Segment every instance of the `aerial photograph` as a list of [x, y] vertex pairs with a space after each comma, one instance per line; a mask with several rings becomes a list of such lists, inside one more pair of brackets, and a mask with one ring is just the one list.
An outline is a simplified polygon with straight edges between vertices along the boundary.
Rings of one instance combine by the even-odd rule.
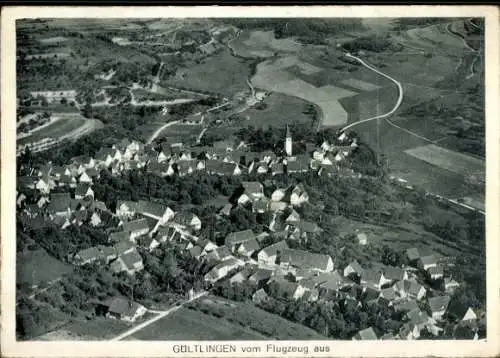
[[486, 340], [485, 139], [484, 18], [385, 18], [284, 18], [187, 18], [35, 18], [16, 20], [16, 179], [16, 340], [21, 341], [78, 341], [427, 340]]

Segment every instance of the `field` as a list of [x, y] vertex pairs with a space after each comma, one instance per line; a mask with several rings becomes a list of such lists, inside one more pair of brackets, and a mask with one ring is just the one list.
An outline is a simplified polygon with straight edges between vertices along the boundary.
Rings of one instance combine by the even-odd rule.
[[[48, 137], [58, 139], [69, 137], [76, 137], [87, 131], [100, 127], [103, 124], [97, 120], [86, 119], [78, 115], [61, 114], [60, 119], [26, 137], [22, 138], [17, 141], [17, 145], [23, 145], [29, 143], [36, 142]], [[53, 113], [56, 118], [60, 114]]]
[[427, 162], [431, 164], [458, 174], [469, 176], [473, 175], [484, 178], [485, 174], [485, 164], [483, 161], [464, 154], [463, 154], [439, 147], [433, 144], [419, 147], [406, 150], [405, 153]]
[[229, 41], [228, 45], [236, 56], [247, 58], [263, 58], [272, 57], [277, 52], [283, 53], [300, 51], [302, 45], [289, 38], [281, 39], [276, 39], [272, 31], [262, 31], [259, 30], [255, 31], [243, 31], [239, 37]]
[[303, 113], [307, 110], [308, 102], [300, 98], [280, 93], [272, 93], [263, 100], [264, 109], [259, 109], [259, 104], [241, 113], [244, 116], [248, 116], [248, 120], [244, 124], [266, 129], [268, 126], [281, 127], [287, 123], [291, 124], [296, 122], [305, 123], [310, 123], [312, 119], [311, 114]]
[[62, 262], [47, 254], [47, 253], [43, 248], [35, 251], [30, 251], [19, 254], [17, 259], [21, 261], [23, 265], [18, 265], [17, 274], [17, 282], [31, 285], [37, 285], [43, 282], [48, 282], [56, 279], [63, 275], [72, 271], [72, 267]]
[[249, 63], [245, 60], [237, 58], [231, 55], [228, 50], [224, 50], [219, 53], [205, 60], [201, 63], [190, 66], [177, 71], [175, 76], [166, 80], [164, 84], [197, 90], [219, 93], [228, 96], [230, 96], [237, 92], [248, 90], [248, 86], [246, 80], [250, 73], [250, 68]]
[[185, 308], [183, 308], [145, 328], [129, 337], [128, 340], [227, 340], [262, 340], [264, 337], [243, 327], [238, 326], [223, 319], [220, 319], [200, 312]]
[[304, 339], [315, 339], [320, 340], [325, 338], [309, 328], [292, 322], [258, 308], [252, 303], [235, 302], [216, 297], [206, 297], [190, 303], [190, 308], [183, 308], [159, 321], [134, 334], [130, 339], [146, 340], [150, 339], [157, 340], [261, 340], [274, 339], [281, 340]]
[[296, 57], [290, 56], [272, 61], [269, 60], [261, 63], [257, 67], [257, 73], [252, 78], [252, 83], [257, 87], [266, 90], [278, 92], [301, 98], [309, 102], [316, 104], [321, 110], [323, 119], [322, 124], [326, 126], [342, 125], [348, 121], [348, 114], [337, 100], [338, 99], [355, 95], [357, 93], [329, 84], [318, 88], [307, 82], [298, 78], [293, 74], [285, 70], [295, 65], [301, 67], [311, 70]]
[[194, 143], [194, 142], [200, 133], [202, 129], [201, 125], [174, 124], [168, 127], [164, 130], [158, 135], [157, 139], [166, 138], [170, 142], [176, 143], [177, 142], [181, 142], [185, 144], [188, 143]]
[[119, 320], [100, 318], [95, 318], [91, 320], [74, 322], [64, 326], [56, 331], [51, 332], [37, 338], [37, 340], [48, 341], [52, 341], [73, 340], [77, 341], [86, 340], [90, 340], [94, 341], [111, 339], [129, 328], [129, 324]]

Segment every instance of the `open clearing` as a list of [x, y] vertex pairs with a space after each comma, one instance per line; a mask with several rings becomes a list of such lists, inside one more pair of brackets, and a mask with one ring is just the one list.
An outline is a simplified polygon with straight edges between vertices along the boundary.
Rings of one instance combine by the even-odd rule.
[[25, 252], [18, 255], [18, 260], [21, 260], [22, 265], [18, 265], [17, 276], [17, 282], [32, 285], [37, 285], [43, 282], [49, 282], [58, 278], [63, 275], [72, 271], [72, 266], [64, 263], [51, 256], [43, 249], [37, 249], [39, 250]]
[[249, 63], [245, 60], [234, 57], [226, 49], [202, 62], [177, 71], [176, 75], [166, 81], [166, 84], [183, 88], [219, 93], [228, 96], [230, 96], [237, 92], [248, 90], [248, 86], [246, 80], [250, 73]]
[[456, 152], [431, 144], [430, 145], [422, 146], [406, 150], [405, 152], [410, 155], [434, 165], [458, 174], [469, 176], [473, 175], [483, 177], [484, 179], [485, 171], [485, 164], [483, 161], [461, 153]]
[[310, 123], [312, 119], [311, 114], [303, 113], [307, 110], [308, 102], [298, 97], [295, 97], [275, 92], [277, 93], [272, 93], [263, 100], [265, 107], [264, 109], [256, 109], [260, 106], [257, 105], [241, 113], [242, 116], [248, 116], [248, 121], [243, 122], [246, 125], [252, 125], [256, 127], [265, 129], [270, 126], [281, 127], [286, 124], [299, 123]]
[[200, 312], [185, 308], [181, 309], [145, 328], [125, 340], [262, 340], [264, 337], [224, 320]]
[[[322, 113], [322, 125], [327, 126], [341, 125], [347, 123], [348, 115], [342, 106], [337, 100], [341, 98], [355, 95], [356, 93], [330, 84], [322, 87], [318, 88], [297, 77], [285, 69], [302, 63], [296, 56], [289, 56], [280, 59], [264, 61], [257, 66], [257, 73], [252, 78], [252, 82], [256, 87], [271, 91], [283, 93], [289, 95], [298, 97], [315, 104], [319, 107]], [[307, 68], [307, 64], [302, 66]]]

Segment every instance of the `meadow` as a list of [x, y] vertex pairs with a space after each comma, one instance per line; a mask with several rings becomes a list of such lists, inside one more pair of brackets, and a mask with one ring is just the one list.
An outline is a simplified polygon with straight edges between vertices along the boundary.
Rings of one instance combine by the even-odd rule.
[[21, 253], [19, 253], [17, 259], [22, 263], [16, 271], [17, 277], [17, 283], [21, 284], [36, 285], [52, 281], [73, 270], [72, 266], [64, 263], [51, 256], [43, 249], [39, 249], [35, 251], [28, 251]]
[[265, 338], [259, 334], [250, 330], [227, 321], [201, 312], [185, 308], [182, 308], [177, 311], [132, 335], [126, 340], [225, 340], [261, 340]]
[[226, 96], [230, 96], [237, 92], [249, 90], [246, 80], [250, 74], [250, 61], [234, 57], [230, 54], [229, 50], [225, 49], [198, 64], [193, 64], [186, 68], [183, 68], [177, 71], [176, 75], [161, 83], [171, 86], [218, 93]]

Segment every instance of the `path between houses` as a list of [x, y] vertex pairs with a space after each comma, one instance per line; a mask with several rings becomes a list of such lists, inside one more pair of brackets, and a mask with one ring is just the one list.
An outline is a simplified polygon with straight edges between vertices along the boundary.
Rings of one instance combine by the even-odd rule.
[[122, 340], [139, 331], [159, 320], [178, 310], [186, 304], [199, 298], [207, 295], [208, 293], [207, 291], [203, 291], [192, 298], [184, 301], [177, 306], [175, 306], [165, 311], [160, 311], [148, 310], [154, 313], [159, 313], [158, 315], [134, 327], [111, 339], [111, 341], [117, 341]]

